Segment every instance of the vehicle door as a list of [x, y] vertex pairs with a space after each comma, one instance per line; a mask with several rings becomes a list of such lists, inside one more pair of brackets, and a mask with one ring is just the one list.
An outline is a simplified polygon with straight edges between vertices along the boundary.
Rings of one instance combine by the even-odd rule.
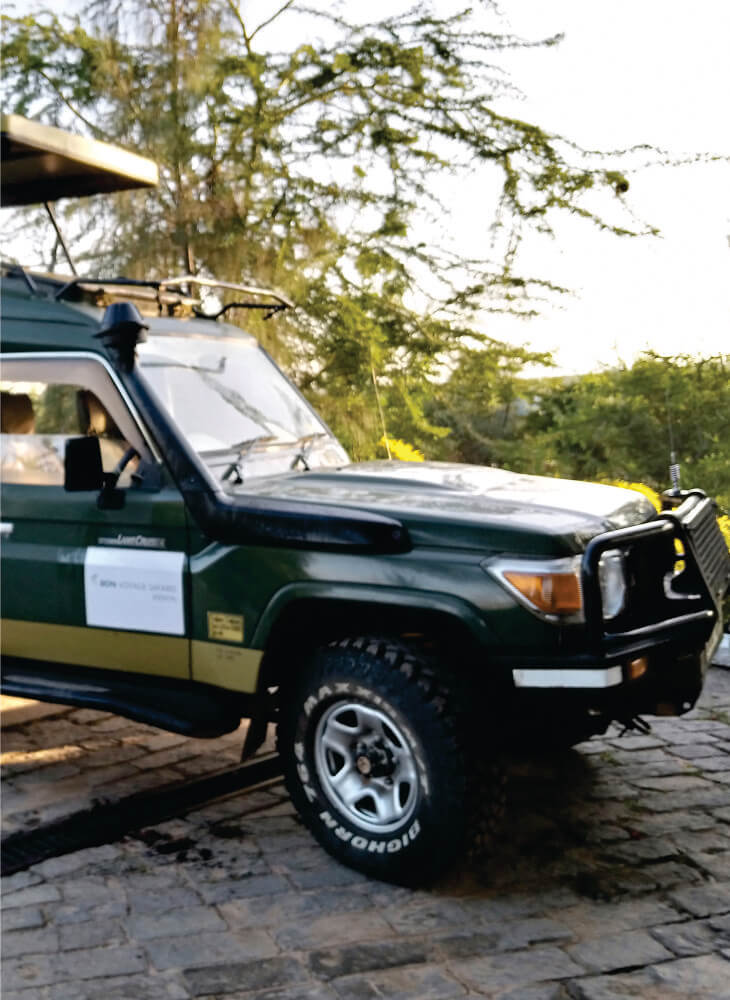
[[[98, 354], [69, 352], [61, 354], [5, 356], [2, 377], [2, 450], [0, 475], [2, 495], [2, 655], [55, 663], [61, 672], [65, 664], [184, 678], [190, 677], [187, 537], [184, 504], [110, 365]], [[88, 435], [98, 436], [105, 473], [111, 472], [131, 447], [138, 454], [128, 461], [119, 479], [116, 509], [99, 503], [99, 490], [68, 492], [64, 487], [64, 454], [67, 440]]]

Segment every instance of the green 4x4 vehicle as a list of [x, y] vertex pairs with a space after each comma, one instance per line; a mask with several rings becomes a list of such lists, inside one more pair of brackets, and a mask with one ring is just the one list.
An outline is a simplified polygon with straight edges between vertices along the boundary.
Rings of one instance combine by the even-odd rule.
[[[728, 581], [728, 556], [709, 498], [694, 489], [659, 516], [641, 495], [626, 490], [463, 465], [383, 461], [352, 465], [335, 437], [252, 337], [214, 318], [174, 316], [190, 302], [191, 277], [155, 282], [62, 279], [7, 266], [3, 278], [2, 467], [2, 638], [4, 691], [63, 703], [101, 707], [169, 730], [214, 738], [251, 719], [243, 752], [253, 754], [274, 722], [288, 790], [303, 820], [323, 846], [342, 861], [374, 876], [406, 883], [427, 879], [495, 821], [503, 798], [495, 754], [508, 742], [566, 746], [604, 730], [613, 719], [630, 726], [640, 714], [680, 715], [693, 707], [722, 628], [719, 609]], [[281, 296], [262, 295], [273, 310], [286, 304]]]

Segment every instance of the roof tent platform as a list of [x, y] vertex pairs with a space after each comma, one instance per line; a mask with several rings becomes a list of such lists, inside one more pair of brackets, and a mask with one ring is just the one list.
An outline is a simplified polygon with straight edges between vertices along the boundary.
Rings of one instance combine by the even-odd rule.
[[158, 183], [158, 168], [154, 161], [126, 151], [114, 145], [74, 135], [62, 129], [46, 125], [12, 114], [0, 118], [2, 173], [0, 184], [0, 204], [5, 207], [51, 202], [66, 197], [78, 197], [129, 189], [155, 187]]

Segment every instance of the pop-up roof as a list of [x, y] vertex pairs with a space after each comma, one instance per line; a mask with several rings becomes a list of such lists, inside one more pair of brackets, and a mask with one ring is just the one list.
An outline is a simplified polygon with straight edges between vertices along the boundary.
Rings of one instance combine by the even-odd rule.
[[110, 144], [77, 136], [62, 129], [40, 124], [17, 115], [2, 115], [0, 121], [2, 172], [0, 180], [0, 204], [6, 207], [54, 201], [63, 197], [77, 197], [120, 190], [155, 186], [158, 182], [158, 169], [154, 162]]

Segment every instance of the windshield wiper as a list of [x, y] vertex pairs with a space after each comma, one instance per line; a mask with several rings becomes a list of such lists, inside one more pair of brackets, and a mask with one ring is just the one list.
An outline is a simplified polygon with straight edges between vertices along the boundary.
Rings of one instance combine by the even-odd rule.
[[275, 436], [271, 435], [259, 435], [243, 441], [231, 446], [231, 448], [227, 450], [237, 452], [236, 458], [230, 463], [224, 472], [221, 477], [221, 482], [225, 482], [235, 472], [236, 478], [233, 483], [237, 485], [243, 483], [243, 478], [241, 474], [241, 464], [247, 456], [258, 444], [272, 442], [277, 440]]
[[325, 432], [316, 432], [299, 438], [295, 443], [296, 447], [299, 449], [296, 455], [293, 459], [290, 465], [290, 470], [294, 470], [301, 461], [305, 471], [310, 471], [310, 467], [308, 459], [315, 442], [319, 439], [330, 436]]

